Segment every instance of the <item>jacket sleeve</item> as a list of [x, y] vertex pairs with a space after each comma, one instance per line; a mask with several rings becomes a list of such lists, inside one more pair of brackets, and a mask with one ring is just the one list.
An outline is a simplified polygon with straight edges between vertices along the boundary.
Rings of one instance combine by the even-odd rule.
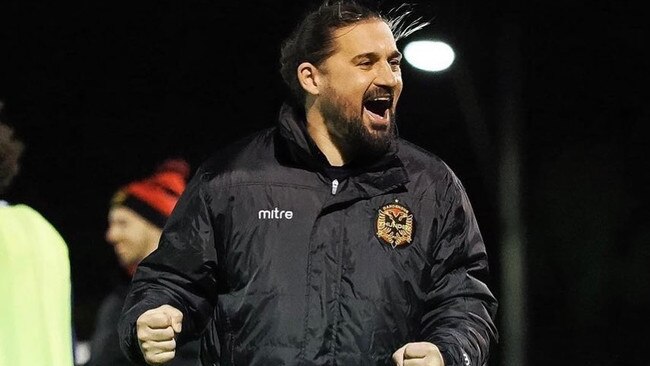
[[134, 363], [143, 364], [143, 357], [140, 351], [135, 329], [135, 324], [138, 317], [147, 310], [168, 304], [180, 310], [183, 314], [183, 329], [177, 340], [180, 345], [197, 338], [207, 323], [216, 302], [217, 287], [216, 270], [218, 265], [215, 247], [214, 219], [209, 206], [210, 201], [204, 193], [204, 175], [199, 170], [189, 183], [176, 205], [163, 230], [158, 248], [140, 263], [132, 280], [131, 287], [124, 304], [118, 325], [121, 349]]
[[438, 346], [442, 353], [446, 366], [481, 366], [487, 363], [491, 345], [498, 341], [498, 335], [494, 322], [498, 303], [487, 285], [489, 272], [486, 249], [470, 203], [462, 184], [452, 173], [444, 190], [445, 196], [439, 201], [443, 203], [438, 220], [437, 239], [433, 246], [430, 273], [431, 282], [426, 291], [426, 310], [422, 319], [424, 337], [428, 341]]

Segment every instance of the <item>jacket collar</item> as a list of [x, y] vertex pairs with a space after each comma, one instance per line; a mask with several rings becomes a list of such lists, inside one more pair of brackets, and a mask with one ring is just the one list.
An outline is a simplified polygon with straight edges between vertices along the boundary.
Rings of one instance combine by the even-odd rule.
[[[322, 173], [327, 160], [317, 147], [307, 132], [303, 108], [296, 108], [284, 102], [279, 113], [279, 132], [281, 139], [285, 141], [289, 160], [305, 168]], [[355, 193], [364, 196], [374, 196], [396, 188], [408, 182], [409, 178], [402, 162], [398, 155], [398, 144], [396, 140], [386, 154], [372, 163], [356, 167], [352, 164], [350, 168], [352, 172], [348, 183], [355, 185]], [[343, 197], [345, 192], [341, 192]]]
[[285, 102], [281, 107], [279, 114], [279, 129], [280, 135], [287, 143], [291, 160], [300, 164], [304, 164], [311, 168], [318, 168], [328, 163], [326, 158], [317, 147], [307, 132], [304, 109], [294, 107]]

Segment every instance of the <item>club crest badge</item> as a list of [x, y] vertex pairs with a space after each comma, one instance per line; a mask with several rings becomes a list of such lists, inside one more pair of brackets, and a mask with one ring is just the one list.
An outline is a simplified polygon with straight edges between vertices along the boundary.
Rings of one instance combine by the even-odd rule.
[[413, 215], [407, 207], [401, 204], [396, 200], [395, 202], [385, 205], [378, 210], [376, 221], [376, 237], [383, 243], [390, 245], [394, 248], [398, 246], [409, 244], [412, 242], [413, 238], [415, 224]]

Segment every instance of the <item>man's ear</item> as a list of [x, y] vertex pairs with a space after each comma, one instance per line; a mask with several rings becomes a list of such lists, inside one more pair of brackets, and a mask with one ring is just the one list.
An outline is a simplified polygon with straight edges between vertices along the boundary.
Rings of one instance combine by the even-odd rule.
[[297, 74], [298, 80], [304, 90], [310, 94], [315, 95], [319, 94], [319, 79], [318, 70], [313, 64], [306, 62], [299, 64], [297, 70]]

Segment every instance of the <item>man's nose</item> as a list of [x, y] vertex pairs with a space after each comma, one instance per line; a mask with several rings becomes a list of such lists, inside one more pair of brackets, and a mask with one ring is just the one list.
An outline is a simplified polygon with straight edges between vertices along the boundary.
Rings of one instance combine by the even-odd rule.
[[114, 239], [114, 230], [113, 228], [109, 226], [106, 231], [105, 234], [105, 240], [109, 245], [114, 246], [116, 241]]
[[375, 82], [378, 85], [393, 87], [397, 86], [399, 82], [399, 74], [393, 70], [393, 68], [391, 64], [387, 62], [382, 63], [377, 72], [377, 76]]

